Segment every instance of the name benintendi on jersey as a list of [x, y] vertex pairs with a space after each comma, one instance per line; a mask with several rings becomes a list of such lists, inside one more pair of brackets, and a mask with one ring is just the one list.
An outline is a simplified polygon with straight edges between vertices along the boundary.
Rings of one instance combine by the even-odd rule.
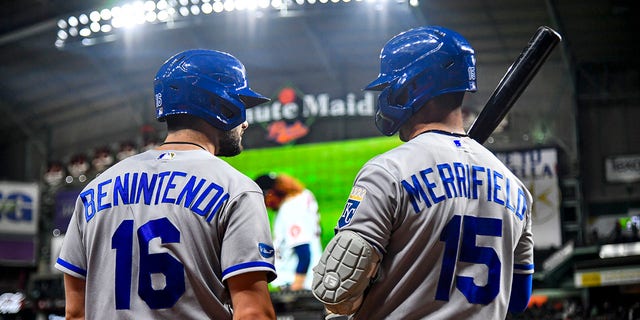
[[194, 213], [204, 218], [210, 222], [220, 206], [230, 197], [223, 187], [213, 182], [179, 171], [165, 171], [158, 173], [150, 174], [142, 172], [125, 173], [121, 175], [101, 181], [98, 180], [94, 187], [84, 190], [80, 195], [84, 208], [85, 219], [88, 223], [96, 214], [104, 210], [121, 205], [126, 205], [142, 203], [146, 205], [172, 204], [188, 208]]
[[[522, 221], [527, 210], [527, 204], [525, 192], [519, 184], [501, 172], [484, 166], [466, 164], [458, 162], [451, 163], [440, 163], [432, 167], [424, 169], [400, 182], [409, 195], [414, 212], [419, 213], [424, 206], [428, 207], [448, 199], [462, 197], [470, 199], [478, 199], [481, 193], [486, 194], [486, 201], [493, 202], [505, 207], [512, 212]], [[485, 192], [481, 192], [483, 188]]]

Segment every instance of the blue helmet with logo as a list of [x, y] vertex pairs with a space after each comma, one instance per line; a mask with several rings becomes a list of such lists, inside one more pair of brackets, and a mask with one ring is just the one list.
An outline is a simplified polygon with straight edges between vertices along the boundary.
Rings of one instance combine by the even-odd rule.
[[444, 93], [464, 91], [476, 91], [476, 78], [474, 50], [467, 41], [457, 32], [438, 26], [427, 26], [409, 30], [397, 35], [387, 42], [381, 51], [380, 57], [381, 63], [381, 71], [377, 78], [363, 89], [381, 91], [379, 95], [375, 121], [378, 129], [384, 134], [389, 136], [395, 134], [404, 123], [421, 107], [429, 100]]
[[268, 101], [269, 99], [251, 90], [247, 82], [245, 67], [241, 62], [230, 54], [213, 50], [195, 49], [181, 52], [168, 59], [160, 68], [154, 79], [156, 118], [160, 121], [164, 121], [166, 117], [171, 115], [188, 114], [203, 119], [213, 126], [224, 131], [230, 130], [244, 122], [246, 118], [246, 109]]

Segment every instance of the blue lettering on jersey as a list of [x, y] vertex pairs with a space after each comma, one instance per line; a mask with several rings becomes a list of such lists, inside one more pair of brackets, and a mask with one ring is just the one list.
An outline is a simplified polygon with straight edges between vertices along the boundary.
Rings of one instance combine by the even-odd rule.
[[421, 186], [416, 175], [411, 175], [412, 183], [407, 182], [406, 180], [401, 181], [401, 183], [404, 188], [408, 193], [409, 197], [415, 213], [419, 213], [420, 209], [419, 204], [423, 199], [427, 207], [429, 208], [431, 207], [431, 203], [427, 197], [425, 191]]
[[[515, 182], [497, 170], [477, 165], [472, 165], [455, 162], [453, 163], [440, 163], [431, 168], [424, 169], [401, 181], [401, 185], [407, 194], [413, 210], [417, 214], [421, 212], [424, 207], [428, 208], [445, 200], [461, 197], [469, 199], [479, 199], [480, 194], [484, 194], [483, 199], [497, 204], [504, 207], [517, 216], [520, 221], [524, 219], [528, 207], [525, 192], [521, 187], [514, 188]], [[348, 210], [354, 205], [348, 202], [339, 224], [347, 224], [351, 218]]]
[[274, 248], [264, 243], [259, 243], [258, 245], [258, 249], [261, 256], [265, 258], [270, 258], [274, 256], [274, 252], [275, 252]]
[[94, 216], [96, 212], [95, 204], [94, 199], [94, 191], [93, 189], [90, 189], [83, 191], [79, 196], [83, 203], [84, 209], [85, 218], [87, 222], [91, 220]]
[[151, 204], [151, 199], [157, 178], [157, 174], [153, 174], [151, 180], [149, 181], [147, 173], [144, 172], [140, 174], [140, 179], [138, 189], [136, 193], [136, 199], [134, 203], [140, 203], [140, 198], [144, 193], [144, 202], [147, 206]]
[[157, 205], [161, 203], [178, 205], [189, 209], [194, 213], [210, 222], [223, 204], [229, 199], [229, 195], [222, 186], [195, 176], [191, 176], [184, 172], [176, 171], [166, 171], [155, 174], [149, 174], [145, 172], [126, 173], [111, 179], [99, 181], [95, 187], [84, 190], [79, 196], [83, 204], [85, 219], [88, 223], [98, 212], [117, 206], [134, 204]]
[[114, 184], [114, 190], [113, 201], [115, 206], [119, 205], [118, 201], [119, 197], [122, 201], [122, 204], [130, 204], [130, 198], [128, 194], [129, 190], [129, 173], [125, 173], [124, 177], [120, 176], [116, 177]]

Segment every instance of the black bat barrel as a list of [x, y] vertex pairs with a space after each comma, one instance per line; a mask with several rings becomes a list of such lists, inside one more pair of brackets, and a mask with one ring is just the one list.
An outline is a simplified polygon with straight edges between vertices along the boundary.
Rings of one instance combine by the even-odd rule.
[[504, 118], [507, 113], [528, 85], [559, 41], [561, 40], [561, 36], [554, 30], [545, 26], [541, 26], [534, 35], [518, 57], [506, 72], [491, 96], [469, 130], [469, 136], [480, 143], [484, 143]]

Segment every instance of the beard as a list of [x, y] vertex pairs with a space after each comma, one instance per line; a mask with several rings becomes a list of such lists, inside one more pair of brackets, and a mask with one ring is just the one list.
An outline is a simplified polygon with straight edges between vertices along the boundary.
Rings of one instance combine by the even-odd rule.
[[398, 130], [398, 135], [400, 140], [403, 142], [407, 142], [411, 139], [410, 138], [411, 131], [403, 126]]
[[231, 130], [223, 133], [223, 134], [220, 138], [220, 142], [218, 151], [216, 154], [217, 156], [230, 157], [235, 156], [241, 153], [243, 149], [243, 147], [241, 143], [241, 139], [242, 131], [235, 130]]

